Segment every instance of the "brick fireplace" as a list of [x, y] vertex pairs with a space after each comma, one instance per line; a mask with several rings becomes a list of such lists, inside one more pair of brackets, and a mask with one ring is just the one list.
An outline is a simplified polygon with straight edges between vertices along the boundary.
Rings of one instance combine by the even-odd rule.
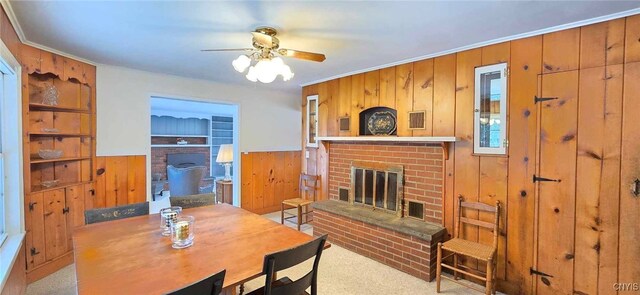
[[166, 174], [167, 164], [167, 155], [171, 154], [190, 153], [196, 153], [205, 155], [205, 166], [207, 167], [207, 171], [205, 175], [210, 175], [210, 163], [211, 159], [209, 147], [151, 147], [151, 168], [152, 176], [157, 174], [161, 175], [161, 178], [166, 180], [167, 178]]
[[443, 238], [445, 231], [442, 226], [443, 168], [443, 149], [440, 144], [419, 142], [371, 142], [354, 141], [333, 141], [328, 145], [329, 161], [328, 174], [329, 200], [314, 203], [314, 235], [328, 234], [331, 242], [422, 279], [429, 281], [435, 277], [436, 245]]

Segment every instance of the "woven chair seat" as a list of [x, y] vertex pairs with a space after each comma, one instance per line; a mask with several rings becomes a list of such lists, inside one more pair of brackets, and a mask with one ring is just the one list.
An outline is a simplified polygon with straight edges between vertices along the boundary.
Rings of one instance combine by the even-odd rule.
[[454, 238], [442, 244], [442, 249], [464, 255], [484, 261], [488, 261], [493, 255], [494, 249], [490, 246], [458, 238]]
[[309, 200], [300, 198], [295, 198], [293, 199], [288, 199], [283, 201], [282, 203], [286, 205], [296, 207], [300, 206], [304, 206], [309, 205], [313, 203], [313, 200]]

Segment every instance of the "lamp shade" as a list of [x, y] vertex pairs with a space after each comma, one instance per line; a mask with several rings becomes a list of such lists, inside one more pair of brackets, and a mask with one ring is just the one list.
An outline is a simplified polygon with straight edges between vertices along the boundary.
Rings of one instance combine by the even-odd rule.
[[228, 163], [233, 162], [233, 145], [231, 144], [222, 144], [220, 147], [216, 160], [216, 162], [221, 163]]

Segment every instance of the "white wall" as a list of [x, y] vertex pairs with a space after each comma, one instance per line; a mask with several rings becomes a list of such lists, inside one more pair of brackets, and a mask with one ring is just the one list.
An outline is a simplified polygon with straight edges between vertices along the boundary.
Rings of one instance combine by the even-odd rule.
[[[299, 106], [300, 93], [292, 93], [268, 90], [264, 86], [246, 81], [248, 85], [233, 85], [141, 71], [106, 65], [97, 65], [97, 156], [147, 155], [147, 183], [151, 182], [150, 167], [150, 119], [151, 113], [150, 106], [151, 96], [186, 99], [234, 104], [238, 106], [239, 111], [238, 126], [239, 134], [238, 151], [243, 152], [301, 150], [301, 114]], [[240, 204], [239, 185], [234, 185], [234, 204]], [[234, 175], [239, 175], [240, 159], [234, 162]], [[150, 187], [146, 195], [150, 195]]]
[[241, 152], [296, 150], [301, 150], [301, 114], [299, 106], [300, 94], [266, 90], [258, 84], [232, 85], [147, 72], [105, 65], [98, 65], [97, 70], [97, 156], [133, 155], [150, 154], [150, 95], [174, 98], [181, 98], [237, 104], [239, 108], [239, 148]]

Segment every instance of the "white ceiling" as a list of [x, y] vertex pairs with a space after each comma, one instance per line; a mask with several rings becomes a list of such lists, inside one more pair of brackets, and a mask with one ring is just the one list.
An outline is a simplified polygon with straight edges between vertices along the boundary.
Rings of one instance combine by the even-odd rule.
[[328, 59], [323, 63], [286, 59], [296, 75], [290, 82], [277, 81], [263, 87], [274, 87], [282, 90], [299, 91], [299, 85], [325, 78], [482, 42], [615, 13], [640, 7], [640, 1], [555, 1], [471, 1], [463, 2], [441, 1], [427, 2], [415, 1], [325, 2], [281, 1], [277, 2], [255, 1], [197, 2], [173, 1], [13, 1], [11, 6], [27, 40], [39, 44], [98, 63], [114, 65], [149, 71], [244, 85], [250, 85], [243, 75], [234, 71], [230, 63], [239, 53], [203, 53], [199, 49], [249, 47], [251, 40], [250, 32], [257, 26], [268, 25], [279, 29], [280, 47], [325, 53]]

